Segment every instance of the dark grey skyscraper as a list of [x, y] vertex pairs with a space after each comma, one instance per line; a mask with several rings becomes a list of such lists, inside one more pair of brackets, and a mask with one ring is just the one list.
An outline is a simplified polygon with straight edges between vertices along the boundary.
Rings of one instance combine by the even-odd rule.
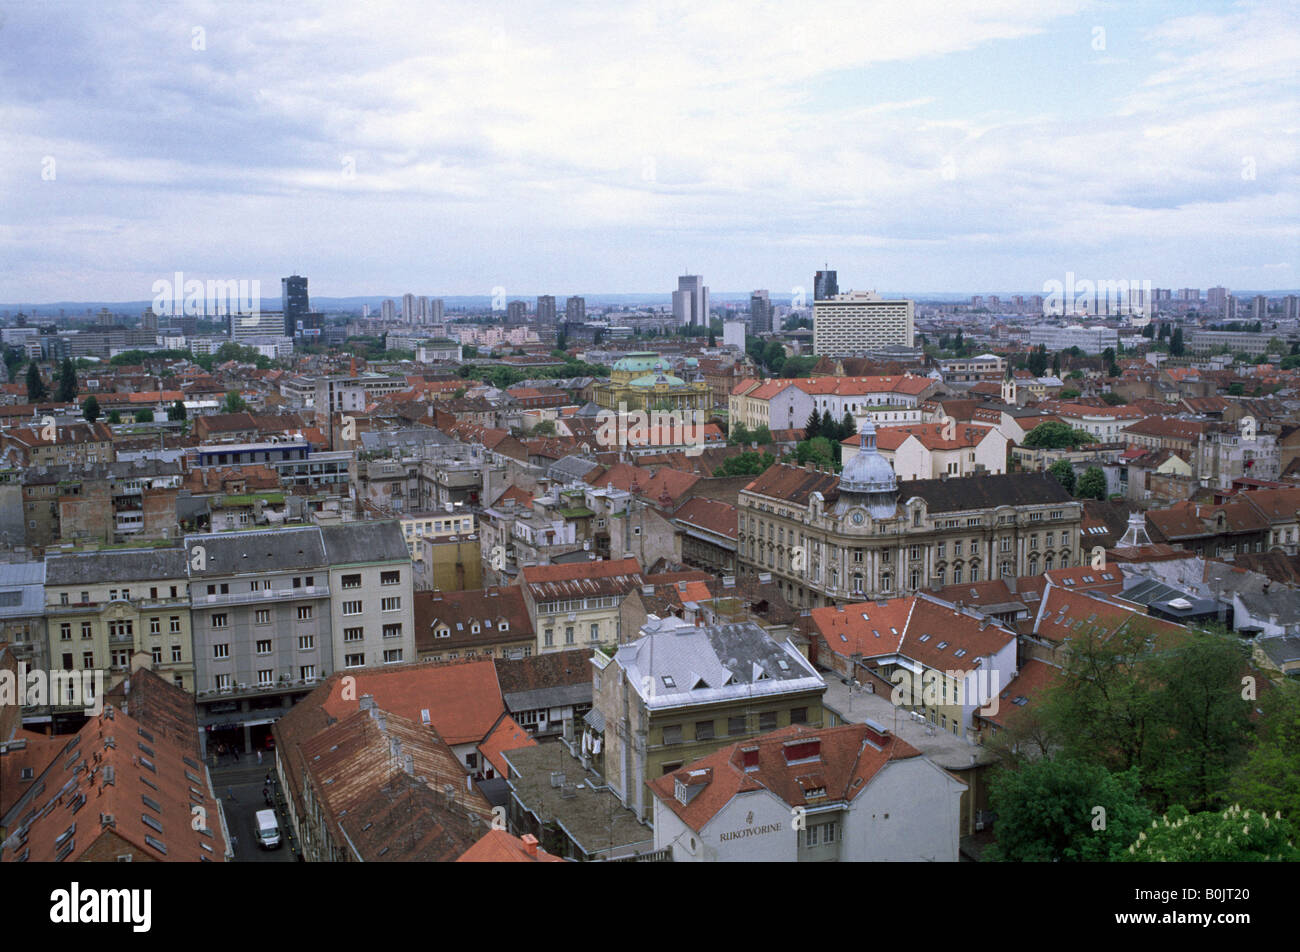
[[818, 270], [815, 275], [814, 300], [824, 300], [838, 295], [837, 272], [832, 270]]
[[768, 290], [757, 290], [751, 293], [750, 304], [751, 326], [754, 335], [772, 332], [772, 318], [773, 312], [769, 297]]
[[519, 300], [507, 302], [507, 323], [521, 323], [526, 321], [526, 302]]
[[294, 337], [297, 323], [309, 310], [308, 285], [308, 279], [302, 276], [294, 275], [289, 277], [282, 278], [282, 308], [284, 320], [284, 334], [289, 337]]
[[556, 319], [556, 300], [554, 296], [550, 295], [542, 295], [537, 297], [536, 306], [536, 318], [538, 323], [550, 324], [554, 324]]
[[571, 296], [566, 301], [566, 322], [569, 323], [581, 324], [585, 323], [585, 299], [581, 297]]

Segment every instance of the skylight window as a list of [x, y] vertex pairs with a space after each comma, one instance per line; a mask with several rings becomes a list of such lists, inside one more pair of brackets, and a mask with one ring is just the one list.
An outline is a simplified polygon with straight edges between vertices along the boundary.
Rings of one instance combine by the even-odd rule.
[[671, 676], [666, 675], [661, 677], [664, 684], [668, 688], [675, 688], [676, 686], [674, 678]]
[[920, 636], [919, 641], [926, 642], [930, 639], [931, 635], [927, 633]]
[[938, 650], [944, 650], [948, 646], [949, 642], [945, 641], [941, 641], [937, 646]]
[[955, 653], [955, 657], [961, 657], [966, 656], [967, 650], [963, 648], [957, 649]]

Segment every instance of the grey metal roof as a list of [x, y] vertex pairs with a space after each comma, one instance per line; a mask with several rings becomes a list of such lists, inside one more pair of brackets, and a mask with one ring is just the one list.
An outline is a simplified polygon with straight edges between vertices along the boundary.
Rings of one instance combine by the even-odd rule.
[[1292, 664], [1300, 662], [1300, 637], [1289, 635], [1288, 636], [1264, 637], [1259, 638], [1257, 642], [1260, 649], [1277, 665]]
[[366, 521], [321, 527], [327, 558], [331, 564], [349, 564], [394, 561], [409, 561], [410, 554], [398, 521]]
[[807, 660], [789, 644], [775, 641], [763, 628], [751, 622], [698, 627], [674, 618], [648, 621], [639, 639], [618, 649], [615, 660], [625, 669], [631, 685], [650, 707], [668, 707], [780, 693], [807, 688], [824, 688], [824, 682]]
[[579, 684], [564, 684], [543, 688], [503, 694], [503, 699], [509, 711], [514, 712], [534, 710], [550, 707], [560, 707], [592, 703], [593, 689], [590, 680]]
[[51, 555], [46, 559], [46, 584], [54, 586], [111, 582], [145, 581], [186, 577], [187, 573], [185, 550], [178, 548], [160, 548], [156, 549], [117, 550]]
[[553, 463], [547, 470], [547, 478], [554, 480], [579, 481], [588, 473], [599, 465], [594, 461], [573, 455], [567, 455]]
[[1267, 594], [1237, 593], [1237, 598], [1255, 620], [1264, 620], [1276, 616], [1278, 625], [1290, 625], [1300, 622], [1300, 592], [1284, 589]]
[[197, 578], [238, 574], [270, 572], [322, 567], [327, 564], [320, 527], [301, 528], [191, 535], [185, 538], [185, 553], [192, 553], [195, 546], [203, 546], [204, 558], [200, 569], [191, 558], [191, 576]]
[[584, 718], [584, 722], [591, 727], [598, 733], [603, 733], [605, 729], [605, 720], [603, 715], [598, 709], [594, 708], [588, 711]]

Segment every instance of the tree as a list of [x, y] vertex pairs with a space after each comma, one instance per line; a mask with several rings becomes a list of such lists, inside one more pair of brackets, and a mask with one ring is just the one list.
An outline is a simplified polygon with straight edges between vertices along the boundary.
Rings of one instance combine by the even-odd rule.
[[47, 398], [48, 390], [41, 376], [40, 369], [35, 361], [31, 361], [28, 366], [26, 381], [29, 402], [38, 402]]
[[1171, 356], [1181, 356], [1185, 353], [1184, 340], [1183, 328], [1180, 326], [1174, 330], [1170, 343], [1170, 352]]
[[857, 423], [850, 411], [846, 410], [844, 415], [840, 422], [837, 435], [835, 442], [837, 443], [857, 433], [858, 429]]
[[1086, 861], [1106, 861], [1118, 858], [1150, 821], [1150, 811], [1140, 797], [1137, 770], [1113, 774], [1101, 766], [1070, 759], [1044, 759], [1025, 764], [1015, 771], [1000, 771], [990, 783], [990, 806], [997, 814], [995, 846], [984, 857], [1007, 862]]
[[226, 396], [221, 407], [221, 412], [226, 413], [237, 413], [247, 410], [247, 403], [238, 391], [229, 391]]
[[805, 438], [810, 440], [820, 435], [822, 428], [822, 419], [818, 410], [814, 408], [809, 417], [805, 427]]
[[830, 441], [824, 436], [819, 436], [813, 439], [802, 441], [795, 447], [795, 458], [799, 465], [810, 463], [833, 470], [835, 462], [834, 450]]
[[1166, 323], [1161, 323], [1158, 338], [1162, 340], [1170, 336], [1170, 325]]
[[1143, 327], [1141, 331], [1141, 336], [1148, 339], [1154, 339], [1154, 325], [1149, 323]]
[[562, 350], [567, 350], [567, 329], [565, 324], [561, 324], [557, 331], [556, 342], [557, 349]]
[[187, 419], [187, 410], [183, 401], [178, 398], [167, 410], [167, 417], [169, 421], [183, 421]]
[[1244, 396], [1244, 385], [1240, 382], [1234, 382], [1229, 385], [1227, 392], [1229, 396]]
[[95, 423], [102, 413], [96, 397], [92, 394], [83, 402], [82, 407], [83, 417], [91, 424]]
[[1060, 358], [1060, 354], [1059, 352], [1053, 355], [1052, 368], [1053, 375], [1059, 378], [1061, 374], [1062, 367]]
[[752, 441], [762, 445], [770, 444], [774, 441], [769, 428], [766, 424], [761, 424], [752, 432]]
[[731, 427], [730, 435], [728, 441], [732, 445], [747, 445], [753, 441], [753, 436], [743, 423], [737, 422]]
[[550, 420], [543, 420], [534, 427], [532, 433], [535, 436], [554, 436], [556, 432], [556, 427], [554, 421]]
[[1177, 645], [1157, 652], [1142, 665], [1144, 676], [1152, 688], [1161, 728], [1154, 732], [1143, 774], [1147, 784], [1163, 803], [1181, 803], [1192, 809], [1211, 809], [1218, 805], [1225, 795], [1233, 772], [1246, 756], [1251, 733], [1250, 704], [1242, 701], [1241, 674], [1249, 669], [1249, 648], [1238, 636], [1230, 633], [1193, 630]]
[[1131, 862], [1300, 862], [1300, 850], [1295, 846], [1296, 828], [1277, 811], [1272, 815], [1235, 805], [1222, 811], [1210, 811], [1191, 814], [1181, 805], [1173, 806], [1159, 821], [1153, 820], [1119, 858]]
[[1071, 388], [1064, 388], [1059, 392], [1059, 397], [1064, 400], [1068, 400], [1076, 398], [1081, 395], [1081, 391]]
[[1048, 471], [1065, 489], [1069, 493], [1073, 495], [1076, 483], [1076, 475], [1071, 464], [1066, 459], [1059, 459], [1050, 466]]
[[111, 409], [107, 416], [106, 422], [109, 424], [121, 424], [121, 419], [120, 412], [116, 409]]
[[1106, 490], [1105, 474], [1101, 468], [1093, 466], [1088, 468], [1079, 478], [1076, 486], [1078, 498], [1105, 500]]
[[749, 451], [725, 459], [721, 465], [714, 470], [714, 477], [733, 476], [746, 476], [759, 475], [775, 462], [776, 458], [765, 452], [761, 453]]
[[708, 346], [711, 348], [715, 348], [717, 345], [716, 333], [710, 328], [708, 339]]
[[1056, 421], [1041, 423], [1026, 435], [1023, 445], [1030, 448], [1060, 449], [1073, 447], [1083, 444], [1096, 442], [1095, 438], [1085, 431], [1072, 428], [1067, 424]]
[[1127, 401], [1117, 393], [1111, 391], [1102, 394], [1101, 398], [1104, 403], [1109, 406], [1126, 405]]
[[139, 409], [135, 414], [135, 422], [139, 423], [154, 422], [154, 413], [152, 409], [148, 408]]
[[58, 380], [59, 386], [57, 398], [59, 402], [71, 403], [76, 401], [78, 389], [76, 371], [70, 357], [65, 357], [62, 363]]
[[1261, 717], [1257, 726], [1255, 744], [1237, 770], [1230, 786], [1230, 795], [1269, 811], [1279, 811], [1294, 824], [1300, 825], [1300, 685], [1284, 681], [1260, 698]]

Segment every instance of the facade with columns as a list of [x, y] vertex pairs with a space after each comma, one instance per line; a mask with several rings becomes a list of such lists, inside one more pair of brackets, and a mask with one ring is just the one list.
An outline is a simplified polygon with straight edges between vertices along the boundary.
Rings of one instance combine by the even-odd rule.
[[860, 449], [839, 475], [808, 468], [776, 463], [739, 493], [737, 555], [741, 572], [769, 573], [793, 607], [806, 608], [904, 595], [927, 588], [1038, 574], [1056, 568], [1079, 565], [1086, 555], [1080, 535], [1082, 508], [1049, 473], [1028, 473], [908, 481], [900, 486], [889, 463], [876, 451], [874, 426], [865, 422]]

